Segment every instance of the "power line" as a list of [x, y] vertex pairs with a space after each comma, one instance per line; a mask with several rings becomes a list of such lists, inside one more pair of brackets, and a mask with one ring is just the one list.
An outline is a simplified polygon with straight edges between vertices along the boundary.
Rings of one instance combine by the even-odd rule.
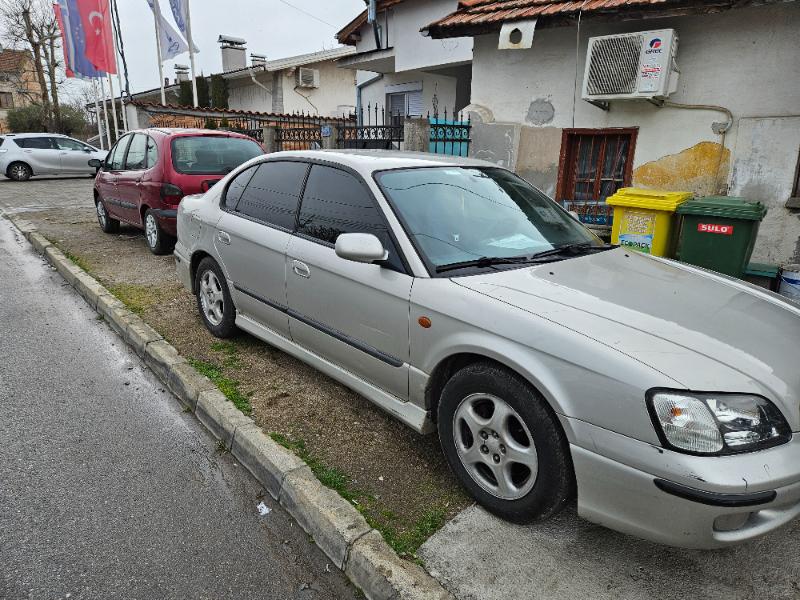
[[331, 24], [330, 22], [326, 21], [310, 12], [307, 11], [291, 3], [286, 0], [278, 0], [282, 3], [298, 11], [303, 13], [312, 18], [337, 30], [341, 27]]

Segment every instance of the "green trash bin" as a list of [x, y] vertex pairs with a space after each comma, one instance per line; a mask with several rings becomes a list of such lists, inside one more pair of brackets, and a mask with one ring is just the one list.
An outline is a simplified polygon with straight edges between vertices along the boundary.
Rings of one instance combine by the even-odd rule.
[[760, 224], [767, 212], [767, 208], [759, 202], [749, 202], [742, 198], [721, 196], [711, 196], [687, 201], [679, 206], [677, 210], [681, 220], [678, 248], [676, 258], [681, 261], [739, 278], [743, 277], [751, 256]]

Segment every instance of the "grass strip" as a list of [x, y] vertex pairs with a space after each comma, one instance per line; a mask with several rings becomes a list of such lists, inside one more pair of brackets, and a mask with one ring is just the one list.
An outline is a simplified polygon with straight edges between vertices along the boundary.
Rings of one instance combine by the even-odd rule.
[[198, 372], [207, 377], [215, 384], [226, 397], [230, 401], [244, 414], [249, 416], [252, 412], [252, 406], [248, 395], [242, 392], [238, 381], [230, 378], [224, 374], [224, 368], [216, 364], [209, 362], [190, 358], [188, 361]]
[[306, 463], [320, 482], [338, 493], [349, 502], [364, 516], [369, 525], [380, 532], [385, 540], [398, 555], [419, 561], [416, 552], [424, 542], [445, 524], [446, 511], [441, 508], [431, 508], [426, 510], [421, 517], [407, 527], [399, 527], [397, 516], [390, 511], [381, 509], [378, 499], [355, 488], [351, 483], [351, 478], [339, 469], [325, 465], [321, 458], [310, 452], [303, 440], [293, 440], [282, 434], [274, 432], [269, 434], [275, 442], [292, 451]]

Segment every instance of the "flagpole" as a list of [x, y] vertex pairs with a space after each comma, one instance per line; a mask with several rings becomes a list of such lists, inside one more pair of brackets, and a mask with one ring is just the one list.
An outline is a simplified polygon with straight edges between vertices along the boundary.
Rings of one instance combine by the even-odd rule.
[[93, 77], [92, 79], [92, 86], [94, 95], [95, 105], [95, 114], [97, 121], [100, 149], [104, 151], [104, 147], [103, 132], [101, 122], [101, 114], [99, 106], [99, 100], [96, 81]]
[[105, 96], [105, 91], [104, 87], [102, 83], [102, 77], [99, 77], [99, 84], [103, 99], [103, 113], [105, 125], [106, 135], [109, 149], [111, 149], [112, 144], [111, 137], [111, 130], [109, 124], [108, 113], [108, 109], [107, 102]]
[[189, 49], [190, 65], [192, 82], [193, 102], [195, 109], [199, 105], [195, 72], [195, 64], [194, 47], [191, 27], [190, 4], [189, 0], [186, 0], [185, 4], [186, 10], [185, 18], [186, 20], [186, 29], [187, 41]]
[[119, 131], [117, 115], [115, 95], [114, 94], [112, 81], [111, 74], [107, 72], [107, 79], [110, 91], [110, 96], [112, 111], [115, 139], [119, 139]]
[[166, 101], [164, 81], [162, 55], [160, 28], [159, 18], [161, 14], [159, 4], [159, 0], [153, 0], [153, 8], [155, 29], [158, 60], [161, 97], [162, 105], [166, 105]]
[[[126, 111], [123, 96], [123, 84], [121, 71], [119, 63], [117, 64], [117, 76], [120, 93], [120, 107], [122, 115], [123, 129], [124, 131], [128, 131], [128, 125]], [[122, 34], [117, 28], [115, 36], [113, 29], [116, 29], [112, 18], [112, 33], [114, 44], [114, 52], [115, 62], [119, 62], [115, 59], [121, 55], [117, 36]], [[110, 0], [111, 4], [114, 0]]]

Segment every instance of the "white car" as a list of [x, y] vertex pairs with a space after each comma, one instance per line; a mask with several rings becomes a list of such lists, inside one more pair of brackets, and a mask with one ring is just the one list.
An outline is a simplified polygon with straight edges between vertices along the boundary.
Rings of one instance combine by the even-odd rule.
[[96, 175], [96, 168], [89, 165], [89, 161], [93, 159], [105, 160], [107, 152], [65, 135], [48, 133], [25, 133], [21, 134], [5, 134], [0, 137], [0, 171], [8, 178], [18, 181], [25, 181], [36, 175]]
[[225, 338], [240, 328], [297, 357], [347, 385], [421, 433], [437, 431], [448, 463], [466, 490], [491, 512], [518, 523], [553, 515], [576, 493], [579, 514], [591, 521], [650, 540], [682, 547], [716, 548], [754, 539], [800, 516], [800, 306], [748, 284], [684, 264], [606, 245], [545, 195], [514, 174], [489, 163], [455, 157], [370, 151], [324, 152], [277, 152], [243, 164], [202, 196], [186, 196], [178, 206], [176, 258], [180, 279], [196, 296], [201, 317], [212, 334]]

